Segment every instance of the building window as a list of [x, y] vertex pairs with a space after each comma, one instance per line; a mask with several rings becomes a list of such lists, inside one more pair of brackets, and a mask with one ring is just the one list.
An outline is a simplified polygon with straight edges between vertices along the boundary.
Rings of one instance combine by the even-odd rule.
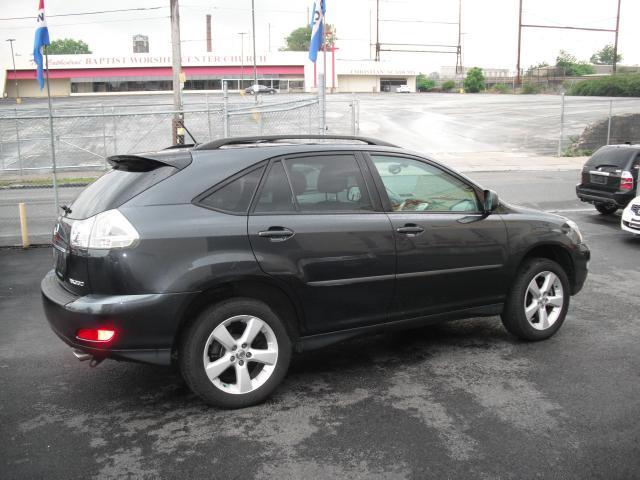
[[396, 87], [402, 86], [403, 85], [407, 85], [407, 78], [380, 78], [380, 92], [390, 92], [395, 91]]
[[133, 53], [149, 53], [149, 43], [148, 36], [142, 35], [133, 35]]

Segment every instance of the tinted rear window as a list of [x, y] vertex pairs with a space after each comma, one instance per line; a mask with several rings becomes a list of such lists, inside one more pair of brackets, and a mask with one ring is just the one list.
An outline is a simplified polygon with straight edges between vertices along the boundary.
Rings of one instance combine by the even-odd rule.
[[102, 176], [82, 191], [71, 206], [71, 212], [67, 217], [74, 219], [84, 219], [104, 211], [118, 207], [145, 190], [165, 179], [178, 170], [172, 166], [160, 166], [147, 171], [130, 171], [122, 169], [113, 169]]
[[629, 167], [630, 161], [637, 156], [638, 152], [637, 150], [628, 148], [605, 148], [597, 150], [584, 166], [593, 167], [597, 167], [601, 165], [612, 165], [622, 169]]

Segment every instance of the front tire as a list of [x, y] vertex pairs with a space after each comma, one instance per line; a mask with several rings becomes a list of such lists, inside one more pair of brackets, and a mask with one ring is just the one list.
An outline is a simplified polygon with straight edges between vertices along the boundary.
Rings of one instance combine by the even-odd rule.
[[618, 207], [614, 205], [607, 204], [601, 203], [595, 203], [595, 207], [599, 213], [603, 214], [604, 215], [609, 215], [615, 213], [618, 209]]
[[265, 303], [250, 298], [234, 298], [215, 304], [203, 311], [189, 327], [182, 338], [179, 353], [179, 362], [182, 375], [189, 387], [208, 404], [222, 408], [242, 408], [260, 403], [269, 396], [282, 381], [287, 371], [291, 355], [291, 342], [283, 323]]
[[570, 292], [570, 286], [566, 273], [559, 264], [551, 260], [542, 258], [527, 260], [519, 270], [501, 316], [505, 328], [512, 334], [520, 339], [528, 341], [537, 341], [549, 338], [559, 330], [565, 318], [569, 306]]

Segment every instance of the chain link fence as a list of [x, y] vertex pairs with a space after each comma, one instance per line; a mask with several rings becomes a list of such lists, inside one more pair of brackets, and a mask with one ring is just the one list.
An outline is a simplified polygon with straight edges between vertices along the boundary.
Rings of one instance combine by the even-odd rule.
[[[58, 170], [91, 170], [106, 168], [106, 158], [112, 155], [155, 150], [171, 146], [174, 111], [164, 105], [135, 105], [109, 106], [57, 109], [53, 110], [53, 141], [55, 148]], [[319, 103], [316, 96], [276, 102], [231, 102], [225, 97], [223, 101], [209, 102], [191, 105], [183, 111], [187, 143], [194, 142], [201, 143], [220, 137], [278, 134], [321, 134]], [[25, 175], [51, 169], [51, 140], [48, 112], [40, 110], [16, 110], [4, 111], [0, 117], [0, 174]], [[327, 133], [356, 135], [358, 131], [358, 108], [356, 99], [327, 102]]]
[[561, 102], [560, 129], [557, 154], [562, 156], [589, 155], [603, 145], [628, 143], [635, 144], [640, 143], [640, 100], [632, 98], [621, 98], [611, 99], [595, 97], [567, 97]]

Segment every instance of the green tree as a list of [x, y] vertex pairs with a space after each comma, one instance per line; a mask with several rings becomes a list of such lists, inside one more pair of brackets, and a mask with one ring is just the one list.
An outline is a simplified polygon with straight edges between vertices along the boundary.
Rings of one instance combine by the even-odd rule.
[[575, 56], [564, 50], [561, 49], [556, 59], [556, 67], [561, 68], [566, 76], [581, 76], [595, 73], [593, 66], [583, 61], [578, 61]]
[[65, 54], [91, 54], [88, 44], [83, 41], [67, 38], [52, 41], [50, 45], [47, 48], [48, 54], [54, 55]]
[[416, 86], [418, 91], [428, 91], [433, 89], [436, 85], [436, 81], [428, 77], [423, 74], [419, 74], [416, 78]]
[[[608, 44], [598, 51], [591, 56], [590, 61], [592, 64], [601, 65], [612, 65], [614, 57], [614, 47], [612, 44]], [[616, 58], [616, 63], [622, 62], [622, 55], [617, 53]]]
[[485, 89], [484, 76], [482, 70], [478, 67], [473, 67], [468, 71], [466, 76], [464, 80], [464, 88], [466, 92], [471, 93], [476, 93], [481, 91]]
[[[287, 51], [308, 51], [310, 44], [312, 28], [308, 26], [304, 27], [301, 27], [294, 30], [285, 38], [286, 46], [280, 50]], [[326, 30], [325, 42], [328, 48], [332, 47], [336, 39], [335, 30], [331, 24], [326, 24]]]

